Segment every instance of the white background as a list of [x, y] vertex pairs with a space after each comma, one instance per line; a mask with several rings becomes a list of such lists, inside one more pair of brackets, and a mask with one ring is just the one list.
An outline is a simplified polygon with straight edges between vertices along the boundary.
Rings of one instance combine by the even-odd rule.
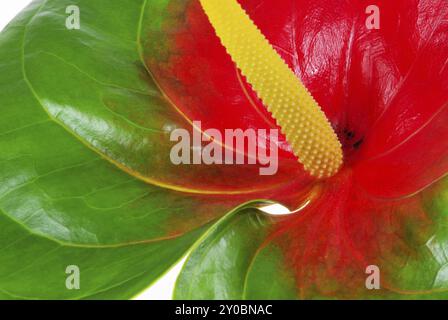
[[[136, 299], [141, 300], [166, 300], [171, 299], [172, 293], [174, 286], [175, 281], [179, 273], [185, 259], [184, 259], [174, 267], [151, 287], [139, 295], [138, 295]], [[0, 0], [0, 30], [2, 30], [8, 23], [11, 20], [26, 6], [32, 1], [30, 0]]]

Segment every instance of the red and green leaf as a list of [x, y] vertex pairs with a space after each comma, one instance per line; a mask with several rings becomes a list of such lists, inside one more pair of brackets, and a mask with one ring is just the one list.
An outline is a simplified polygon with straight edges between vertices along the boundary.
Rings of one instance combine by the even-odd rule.
[[[447, 179], [442, 181], [424, 192], [407, 199], [393, 201], [375, 200], [366, 195], [363, 191], [354, 189], [348, 182], [348, 176], [342, 181], [335, 181], [321, 191], [323, 201], [318, 200], [294, 216], [274, 220], [261, 213], [248, 210], [229, 215], [216, 224], [192, 253], [178, 280], [175, 298], [185, 299], [330, 299], [337, 298], [352, 299], [356, 298], [373, 299], [444, 299], [448, 297], [447, 269], [448, 235], [446, 211], [447, 201]], [[380, 290], [369, 290], [366, 286], [367, 277], [366, 268], [371, 265], [379, 266], [380, 274]]]

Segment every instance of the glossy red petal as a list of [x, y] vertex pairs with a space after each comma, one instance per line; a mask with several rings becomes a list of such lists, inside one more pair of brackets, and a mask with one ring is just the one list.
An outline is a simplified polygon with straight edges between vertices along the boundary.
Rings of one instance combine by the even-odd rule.
[[[426, 126], [447, 100], [447, 17], [448, 3], [443, 0], [403, 0], [391, 1], [381, 0], [376, 3], [380, 10], [380, 30], [371, 30], [366, 26], [368, 2], [360, 0], [347, 1], [309, 0], [262, 1], [240, 0], [241, 4], [295, 73], [306, 85], [319, 102], [335, 128], [345, 149], [345, 162], [347, 166], [357, 166], [359, 173], [358, 182], [374, 194], [384, 195], [383, 189], [393, 197], [412, 193], [436, 180], [447, 169], [442, 159], [441, 149], [432, 138], [410, 139]], [[201, 120], [204, 128], [231, 129], [264, 128], [277, 128], [274, 121], [234, 65], [217, 38], [198, 1], [170, 0], [160, 13], [160, 21], [147, 34], [145, 57], [149, 69], [163, 91], [173, 104], [189, 121]], [[300, 180], [307, 179], [302, 168], [297, 162], [284, 138], [280, 137], [280, 168], [278, 177], [270, 183], [280, 182], [289, 177]], [[426, 159], [419, 150], [419, 143], [427, 145]], [[399, 147], [400, 151], [394, 156], [386, 157]], [[412, 160], [399, 163], [399, 157]], [[408, 174], [410, 179], [406, 181], [400, 177]], [[253, 175], [243, 175], [253, 180]], [[423, 167], [436, 166], [427, 170]]]
[[408, 195], [418, 191], [443, 176], [448, 172], [448, 96], [448, 1], [420, 1], [415, 10], [417, 17], [414, 24], [407, 26], [413, 30], [415, 41], [415, 57], [409, 70], [403, 74], [401, 81], [392, 94], [384, 112], [372, 128], [363, 150], [363, 159], [369, 159], [356, 168], [358, 181], [367, 190], [373, 194], [386, 197], [396, 197]]
[[355, 177], [358, 184], [372, 195], [388, 198], [396, 198], [411, 195], [423, 189], [447, 174], [448, 170], [448, 102], [444, 107], [440, 110], [425, 124], [401, 143], [390, 150], [376, 157], [361, 163], [354, 169], [356, 173]]
[[[372, 198], [351, 183], [351, 173], [345, 172], [322, 189], [322, 198], [297, 215], [282, 223], [281, 227], [273, 234], [269, 241], [282, 249], [289, 268], [294, 271], [299, 298], [373, 298], [377, 297], [400, 298], [409, 298], [434, 294], [446, 289], [446, 283], [434, 280], [441, 276], [445, 262], [431, 245], [433, 241], [444, 247], [447, 231], [442, 220], [438, 218], [430, 208], [433, 195], [428, 199], [429, 191], [410, 198], [393, 201], [385, 201]], [[380, 290], [369, 290], [366, 286], [367, 273], [365, 269], [369, 266], [377, 266], [380, 271]]]

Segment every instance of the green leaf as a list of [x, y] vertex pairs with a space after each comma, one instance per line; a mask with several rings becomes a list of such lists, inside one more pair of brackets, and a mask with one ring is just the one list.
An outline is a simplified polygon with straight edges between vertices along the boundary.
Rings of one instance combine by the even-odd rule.
[[[143, 14], [148, 1], [135, 1], [85, 0], [39, 0], [34, 2], [15, 19], [0, 36], [0, 196], [0, 297], [27, 299], [129, 298], [147, 287], [179, 259], [202, 233], [209, 223], [239, 203], [241, 198], [228, 199], [207, 190], [195, 190], [188, 177], [198, 173], [195, 168], [185, 177], [169, 162], [169, 128], [187, 126], [186, 120], [179, 116], [147, 74], [140, 55], [139, 42]], [[81, 10], [81, 30], [67, 30], [65, 26], [66, 8], [70, 5], [78, 5]], [[68, 290], [65, 286], [68, 265], [78, 265], [81, 273], [81, 290]], [[212, 175], [205, 175], [206, 181], [213, 181]]]
[[[180, 252], [186, 251], [191, 243], [200, 233], [199, 231], [184, 236], [177, 239], [134, 245], [126, 245], [115, 247], [87, 246], [79, 247], [68, 244], [63, 244], [34, 235], [13, 221], [2, 214], [0, 220], [2, 228], [2, 233], [0, 241], [2, 253], [1, 258], [2, 267], [0, 273], [1, 292], [5, 297], [17, 299], [64, 299], [95, 298], [96, 294], [103, 298], [117, 299], [131, 297], [144, 288], [152, 281], [162, 275], [166, 269], [177, 261]], [[75, 265], [80, 268], [81, 280], [81, 290], [67, 290], [65, 283], [66, 276], [65, 271], [68, 265]]]
[[193, 250], [186, 263], [177, 281], [174, 297], [178, 299], [295, 299], [295, 284], [284, 270], [279, 251], [264, 248], [263, 244], [274, 222], [273, 218], [253, 208], [243, 208], [228, 214], [207, 231], [203, 238]]
[[287, 267], [287, 262], [282, 252], [282, 250], [270, 243], [259, 249], [254, 257], [246, 276], [244, 299], [253, 300], [263, 300], [267, 299], [276, 300], [292, 300], [297, 298], [297, 291], [295, 278], [292, 270]]

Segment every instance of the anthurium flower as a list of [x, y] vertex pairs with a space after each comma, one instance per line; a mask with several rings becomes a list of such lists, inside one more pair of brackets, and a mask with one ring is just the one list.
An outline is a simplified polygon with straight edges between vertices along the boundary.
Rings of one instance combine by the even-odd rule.
[[[0, 36], [0, 98], [2, 113], [0, 120], [0, 263], [0, 298], [130, 298], [150, 284], [194, 246], [176, 285], [175, 298], [269, 299], [326, 298], [446, 298], [447, 282], [447, 231], [448, 113], [448, 4], [445, 0], [377, 1], [381, 22], [378, 30], [366, 27], [368, 1], [355, 0], [347, 2], [322, 0], [238, 1], [278, 54], [317, 101], [340, 142], [344, 154], [342, 167], [332, 176], [318, 179], [300, 164], [287, 136], [280, 136], [278, 174], [260, 177], [257, 165], [212, 166], [203, 164], [180, 167], [170, 162], [170, 133], [177, 128], [194, 131], [190, 123], [201, 120], [202, 129], [276, 129], [280, 128], [249, 81], [235, 65], [198, 0], [77, 1], [81, 14], [81, 29], [67, 30], [64, 19], [69, 1], [34, 1]], [[292, 210], [292, 214], [273, 218], [259, 211], [262, 206], [279, 201]], [[65, 271], [73, 265], [80, 269], [82, 282], [79, 290], [68, 290]], [[378, 272], [379, 286], [369, 286], [370, 271]]]

